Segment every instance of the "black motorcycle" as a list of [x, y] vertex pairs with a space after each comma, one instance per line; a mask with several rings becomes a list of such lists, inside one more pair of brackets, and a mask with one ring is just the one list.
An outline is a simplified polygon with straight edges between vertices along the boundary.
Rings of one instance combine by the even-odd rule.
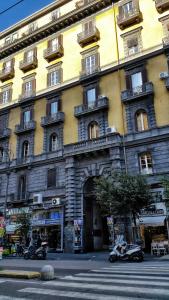
[[30, 245], [27, 250], [26, 248], [24, 251], [24, 259], [46, 259], [47, 253], [47, 244], [46, 242], [42, 242], [41, 246], [39, 248], [35, 248], [37, 247], [31, 245], [31, 247]]

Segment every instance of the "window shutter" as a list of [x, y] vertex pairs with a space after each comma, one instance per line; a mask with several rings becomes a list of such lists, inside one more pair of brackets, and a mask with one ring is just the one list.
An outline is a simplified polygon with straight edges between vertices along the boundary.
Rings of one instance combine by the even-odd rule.
[[37, 47], [35, 47], [33, 51], [34, 57], [37, 58]]
[[59, 45], [63, 46], [63, 35], [60, 34], [57, 38], [58, 38], [58, 45], [61, 46]]
[[2, 104], [3, 100], [3, 92], [1, 92], [0, 95], [0, 104]]
[[58, 74], [58, 81], [60, 84], [63, 80], [63, 69], [61, 68], [57, 70]]
[[142, 69], [142, 78], [143, 84], [147, 82], [148, 81], [147, 76], [147, 71], [145, 67]]
[[130, 75], [126, 73], [126, 89], [129, 90], [132, 88], [131, 85], [131, 75]]
[[33, 120], [34, 116], [34, 109], [32, 107], [30, 110], [30, 120]]
[[135, 0], [133, 1], [132, 2], [133, 10], [136, 11], [140, 10], [139, 9], [139, 0]]
[[50, 48], [51, 48], [52, 42], [50, 39], [47, 44], [48, 44], [47, 47]]
[[85, 73], [86, 69], [85, 59], [82, 59], [81, 61], [82, 71], [83, 75]]
[[8, 91], [8, 102], [11, 102], [12, 98], [12, 91], [11, 87]]
[[22, 96], [26, 95], [25, 94], [25, 83], [23, 83], [22, 86]]
[[100, 64], [100, 57], [99, 53], [96, 53], [95, 56], [95, 70], [99, 70]]
[[32, 82], [32, 92], [35, 93], [36, 91], [36, 79], [33, 79]]
[[46, 114], [48, 117], [51, 113], [51, 103], [49, 102], [47, 102], [46, 107]]
[[23, 60], [26, 61], [27, 61], [27, 56], [28, 52], [24, 52], [24, 55]]
[[47, 75], [47, 87], [50, 87], [51, 85], [51, 75], [50, 71]]
[[122, 17], [124, 14], [123, 8], [124, 7], [120, 6], [118, 8], [119, 13], [119, 17]]
[[11, 60], [11, 68], [14, 68], [15, 60], [13, 57]]

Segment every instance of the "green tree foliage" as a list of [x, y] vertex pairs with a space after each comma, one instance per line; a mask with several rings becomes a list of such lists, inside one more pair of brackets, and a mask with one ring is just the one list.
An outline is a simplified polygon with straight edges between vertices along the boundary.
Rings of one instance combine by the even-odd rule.
[[169, 207], [169, 176], [165, 176], [162, 180], [162, 184], [164, 188], [164, 192], [165, 202], [168, 207]]
[[19, 229], [20, 232], [22, 237], [24, 237], [26, 240], [30, 227], [30, 218], [29, 214], [25, 213], [24, 211], [23, 213], [17, 216], [17, 224], [21, 225]]
[[151, 204], [152, 198], [149, 186], [148, 186], [144, 177], [140, 175], [134, 176], [123, 173], [115, 173], [110, 176], [106, 178], [107, 177], [101, 177], [95, 180], [96, 185], [95, 189], [97, 202], [99, 203], [101, 210], [103, 215], [114, 215], [114, 216], [118, 215], [123, 216], [132, 215], [134, 223], [136, 224], [136, 217], [140, 212], [141, 209]]

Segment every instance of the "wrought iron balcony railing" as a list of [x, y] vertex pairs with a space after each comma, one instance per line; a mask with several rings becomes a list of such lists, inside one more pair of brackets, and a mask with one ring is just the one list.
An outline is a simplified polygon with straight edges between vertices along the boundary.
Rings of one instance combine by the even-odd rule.
[[135, 23], [140, 23], [143, 19], [141, 11], [140, 12], [139, 8], [134, 8], [125, 13], [121, 14], [120, 13], [117, 17], [117, 23], [121, 30], [122, 30], [131, 25]]
[[36, 126], [36, 121], [32, 120], [31, 121], [21, 124], [16, 125], [15, 128], [15, 133], [17, 134], [21, 134], [26, 132], [29, 131], [35, 130]]
[[150, 94], [153, 94], [154, 90], [153, 88], [153, 84], [152, 82], [148, 82], [144, 84], [135, 88], [128, 90], [122, 91], [121, 94], [121, 99], [123, 102], [132, 101], [132, 100], [140, 98]]
[[79, 117], [82, 115], [91, 113], [97, 111], [101, 109], [101, 110], [109, 108], [108, 107], [108, 98], [104, 96], [101, 98], [97, 99], [95, 103], [92, 104], [94, 105], [84, 105], [76, 106], [74, 109], [74, 116]]
[[92, 30], [88, 31], [84, 31], [78, 34], [77, 37], [77, 41], [80, 45], [82, 47], [86, 46], [88, 44], [93, 42], [97, 42], [100, 38], [100, 33], [98, 29], [94, 26], [93, 26]]
[[44, 127], [52, 125], [57, 123], [64, 122], [64, 112], [60, 112], [46, 116], [42, 117], [41, 120], [41, 126]]
[[20, 69], [24, 72], [31, 70], [36, 68], [38, 64], [38, 61], [36, 56], [32, 56], [34, 57], [29, 58], [31, 59], [27, 58], [20, 62]]
[[54, 47], [48, 47], [48, 48], [44, 50], [44, 58], [48, 61], [49, 61], [62, 57], [64, 53], [64, 49], [62, 45], [60, 43], [58, 46]]
[[11, 129], [7, 128], [6, 128], [2, 130], [0, 130], [0, 140], [3, 139], [8, 138], [11, 134]]
[[169, 9], [169, 0], [155, 0], [155, 4], [156, 8], [159, 13], [163, 13], [165, 10]]
[[5, 81], [13, 78], [15, 74], [14, 69], [13, 67], [7, 67], [9, 68], [4, 68], [0, 73], [0, 79], [3, 83]]

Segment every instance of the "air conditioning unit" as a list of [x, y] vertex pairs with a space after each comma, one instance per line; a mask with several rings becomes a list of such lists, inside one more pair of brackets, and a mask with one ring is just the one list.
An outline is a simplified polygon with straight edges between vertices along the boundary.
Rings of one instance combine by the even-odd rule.
[[168, 77], [169, 76], [168, 72], [161, 72], [159, 75], [160, 80], [161, 79], [164, 79]]
[[118, 130], [114, 127], [107, 127], [106, 130], [107, 135], [108, 134], [112, 133], [116, 133], [117, 131]]
[[130, 48], [128, 51], [129, 55], [136, 54], [138, 52], [136, 48], [134, 47]]
[[52, 204], [53, 206], [57, 206], [61, 204], [61, 202], [60, 198], [53, 198], [52, 200]]
[[42, 194], [38, 193], [39, 194], [34, 194], [33, 197], [33, 205], [42, 204], [43, 200], [42, 202]]
[[99, 95], [98, 98], [99, 99], [105, 98], [107, 96], [103, 95]]

